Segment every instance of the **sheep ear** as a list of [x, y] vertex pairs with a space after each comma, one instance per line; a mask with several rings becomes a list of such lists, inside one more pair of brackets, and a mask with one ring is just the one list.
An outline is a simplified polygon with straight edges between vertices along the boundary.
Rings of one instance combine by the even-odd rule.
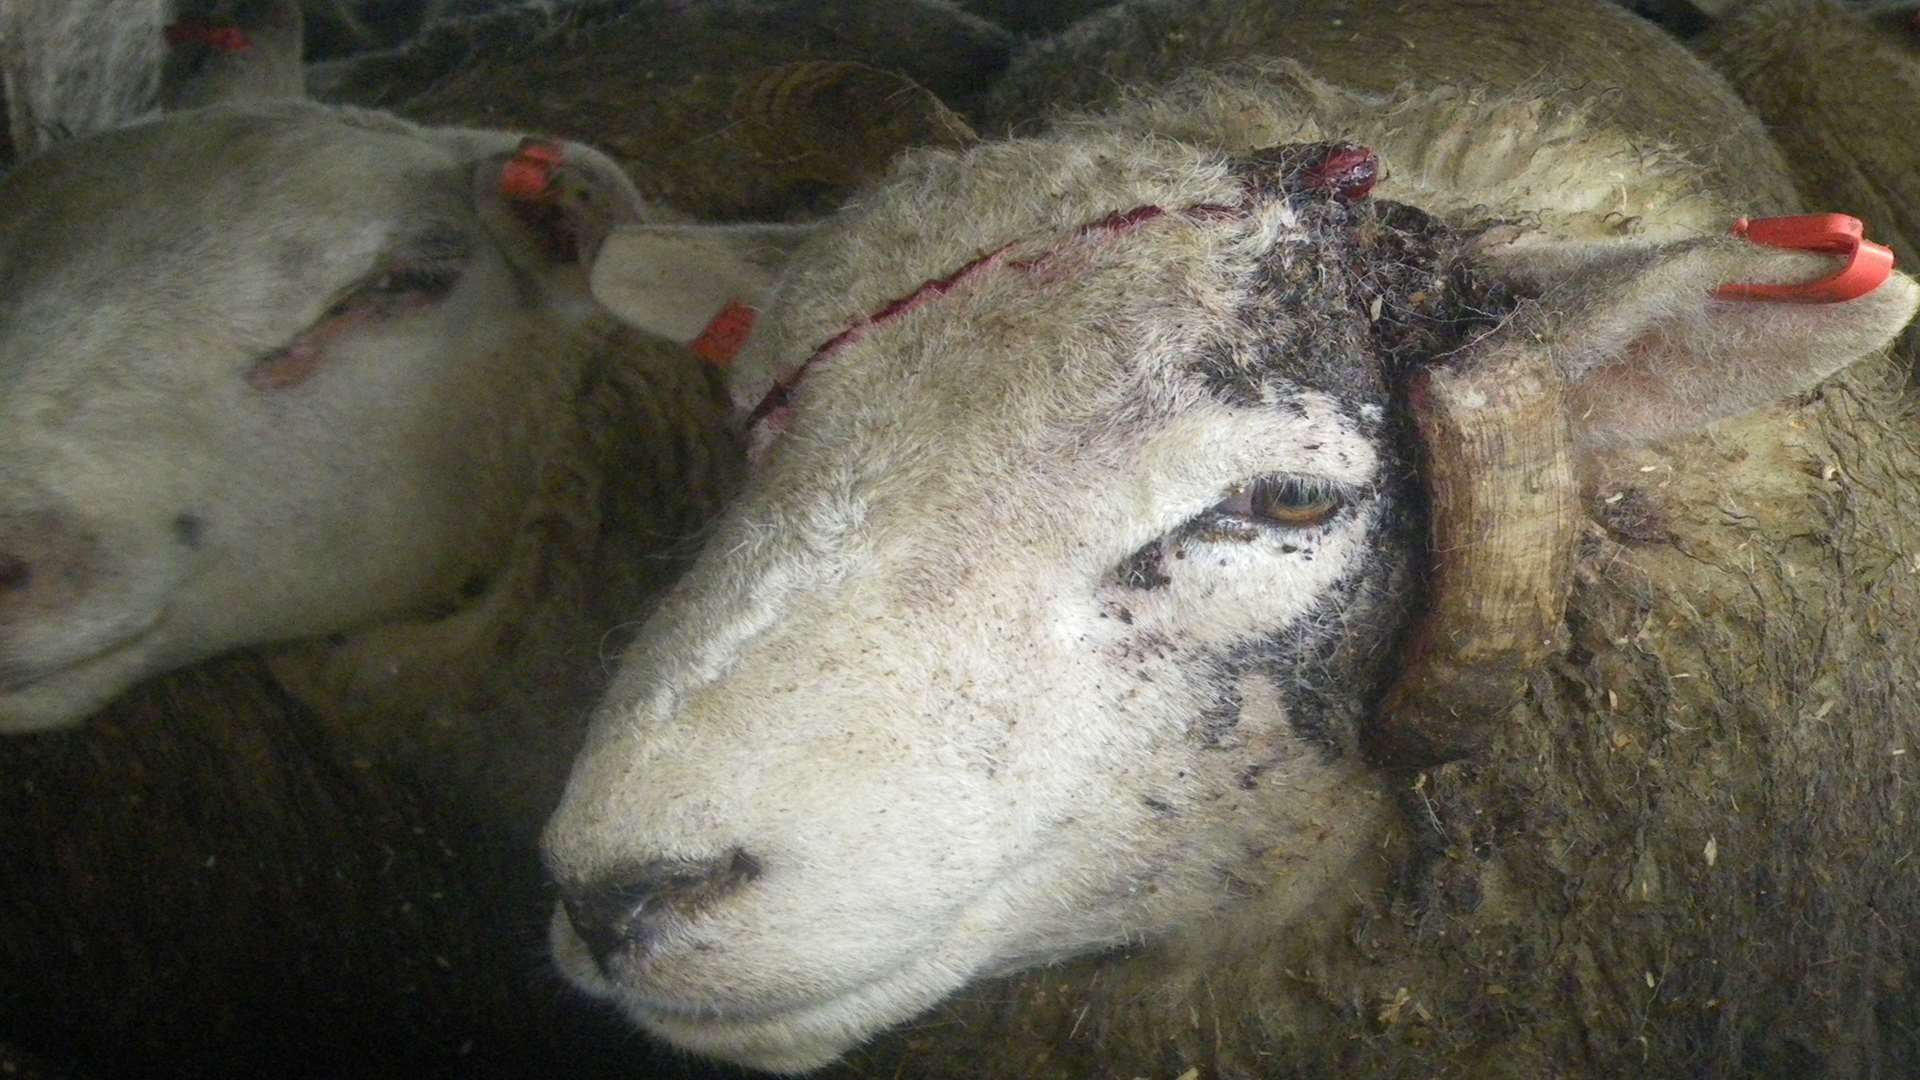
[[[649, 216], [649, 207], [617, 163], [584, 144], [532, 137], [519, 140], [512, 150], [482, 155], [473, 173], [474, 197], [481, 217], [517, 266], [539, 280], [587, 293], [587, 271], [614, 230]], [[483, 146], [499, 144], [490, 133], [468, 133]]]
[[1842, 265], [1834, 256], [1772, 247], [1730, 237], [1623, 251], [1617, 248], [1538, 250], [1510, 255], [1507, 267], [1540, 294], [1544, 326], [1535, 325], [1567, 385], [1567, 405], [1576, 447], [1589, 450], [1631, 446], [1699, 429], [1713, 422], [1751, 411], [1808, 389], [1847, 365], [1885, 349], [1914, 314], [1920, 290], [1906, 275], [1894, 274], [1866, 295], [1839, 302], [1724, 298], [1729, 286], [1801, 286], [1832, 277]]
[[303, 12], [297, 0], [252, 0], [239, 6], [231, 20], [218, 23], [178, 22], [166, 28], [167, 53], [162, 69], [159, 101], [164, 110], [173, 111], [219, 103], [306, 97], [303, 57]]
[[1507, 270], [1541, 301], [1445, 361], [1413, 373], [1408, 386], [1408, 407], [1421, 443], [1433, 558], [1426, 611], [1411, 637], [1400, 673], [1366, 734], [1368, 751], [1378, 762], [1418, 768], [1470, 754], [1484, 745], [1561, 637], [1579, 521], [1574, 452], [1627, 446], [1690, 431], [1805, 390], [1842, 367], [1886, 347], [1920, 305], [1920, 285], [1897, 273], [1865, 295], [1833, 303], [1722, 299], [1727, 285], [1798, 285], [1831, 277], [1835, 260], [1728, 239], [1636, 250], [1543, 248], [1505, 254]]
[[639, 226], [616, 229], [601, 249], [590, 274], [594, 298], [625, 321], [675, 341], [690, 341], [700, 334], [715, 314], [732, 302], [761, 307], [795, 247], [814, 232], [814, 226], [776, 225], [715, 225]]

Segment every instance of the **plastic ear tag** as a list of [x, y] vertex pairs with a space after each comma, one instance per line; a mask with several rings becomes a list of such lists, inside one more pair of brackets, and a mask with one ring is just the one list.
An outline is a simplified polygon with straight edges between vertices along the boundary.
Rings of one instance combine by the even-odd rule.
[[1839, 272], [1816, 281], [1798, 284], [1728, 284], [1715, 289], [1714, 297], [1725, 300], [1823, 304], [1849, 301], [1871, 293], [1887, 282], [1896, 263], [1892, 249], [1865, 239], [1863, 222], [1844, 214], [1818, 214], [1757, 219], [1740, 218], [1732, 230], [1733, 234], [1765, 246], [1840, 256], [1848, 261]]
[[538, 201], [548, 196], [555, 175], [565, 159], [565, 150], [562, 144], [549, 140], [529, 138], [522, 141], [514, 157], [503, 166], [500, 181], [500, 193], [509, 200]]
[[727, 368], [746, 345], [757, 318], [757, 310], [737, 300], [729, 301], [690, 344], [690, 349], [705, 362], [716, 367]]

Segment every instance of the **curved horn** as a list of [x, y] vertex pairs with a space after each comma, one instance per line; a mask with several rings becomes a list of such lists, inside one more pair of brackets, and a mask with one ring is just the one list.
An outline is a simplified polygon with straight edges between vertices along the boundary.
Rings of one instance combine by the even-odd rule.
[[1488, 742], [1497, 721], [1524, 695], [1528, 676], [1559, 644], [1571, 580], [1578, 515], [1563, 378], [1538, 343], [1515, 341], [1457, 367], [1431, 367], [1414, 374], [1408, 396], [1424, 454], [1423, 468], [1430, 499], [1431, 580], [1428, 608], [1413, 633], [1406, 666], [1387, 694], [1378, 717], [1367, 733], [1367, 752], [1382, 764], [1409, 767], [1432, 765], [1468, 755]]
[[735, 96], [731, 111], [749, 145], [770, 163], [794, 172], [799, 178], [852, 187], [879, 173], [898, 152], [916, 146], [964, 147], [978, 140], [969, 124], [931, 92], [907, 77], [853, 62], [805, 60], [768, 69], [748, 79]]

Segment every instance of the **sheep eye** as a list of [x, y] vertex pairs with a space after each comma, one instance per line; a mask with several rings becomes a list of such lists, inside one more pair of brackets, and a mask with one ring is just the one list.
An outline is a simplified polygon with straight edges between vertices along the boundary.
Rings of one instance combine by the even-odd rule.
[[299, 385], [320, 370], [336, 338], [354, 327], [436, 304], [448, 296], [460, 280], [462, 268], [457, 262], [433, 262], [398, 265], [357, 283], [331, 303], [318, 320], [284, 346], [256, 360], [246, 374], [247, 381], [259, 390], [280, 390]]
[[427, 266], [399, 268], [390, 270], [376, 278], [362, 289], [362, 293], [376, 296], [418, 296], [429, 299], [436, 299], [450, 291], [461, 276], [457, 267]]
[[461, 278], [459, 265], [424, 264], [398, 266], [363, 281], [338, 298], [323, 314], [322, 322], [356, 314], [383, 316], [437, 303], [448, 295]]
[[1213, 509], [1216, 514], [1288, 528], [1307, 528], [1323, 524], [1342, 508], [1346, 500], [1335, 486], [1323, 481], [1298, 476], [1272, 476], [1259, 478], [1239, 487]]

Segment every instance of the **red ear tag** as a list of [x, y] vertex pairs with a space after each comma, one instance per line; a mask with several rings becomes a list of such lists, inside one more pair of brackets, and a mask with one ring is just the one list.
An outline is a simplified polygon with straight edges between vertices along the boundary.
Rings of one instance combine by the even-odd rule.
[[504, 165], [500, 179], [500, 192], [509, 200], [538, 201], [548, 194], [554, 175], [565, 160], [564, 145], [550, 140], [529, 138], [522, 141], [515, 156]]
[[221, 53], [234, 53], [246, 51], [252, 48], [252, 41], [246, 31], [237, 27], [219, 27], [182, 22], [168, 25], [163, 29], [164, 38], [169, 48], [177, 48], [190, 44], [200, 44]]
[[715, 367], [726, 368], [746, 345], [757, 317], [756, 309], [738, 301], [729, 301], [690, 345], [690, 349], [705, 362]]
[[1816, 214], [1747, 220], [1738, 219], [1732, 234], [1769, 247], [1829, 254], [1846, 258], [1846, 266], [1832, 276], [1807, 283], [1787, 285], [1755, 284], [1728, 284], [1715, 289], [1714, 296], [1722, 300], [1804, 303], [1841, 303], [1872, 293], [1888, 280], [1896, 262], [1891, 249], [1865, 239], [1862, 221], [1844, 214]]

